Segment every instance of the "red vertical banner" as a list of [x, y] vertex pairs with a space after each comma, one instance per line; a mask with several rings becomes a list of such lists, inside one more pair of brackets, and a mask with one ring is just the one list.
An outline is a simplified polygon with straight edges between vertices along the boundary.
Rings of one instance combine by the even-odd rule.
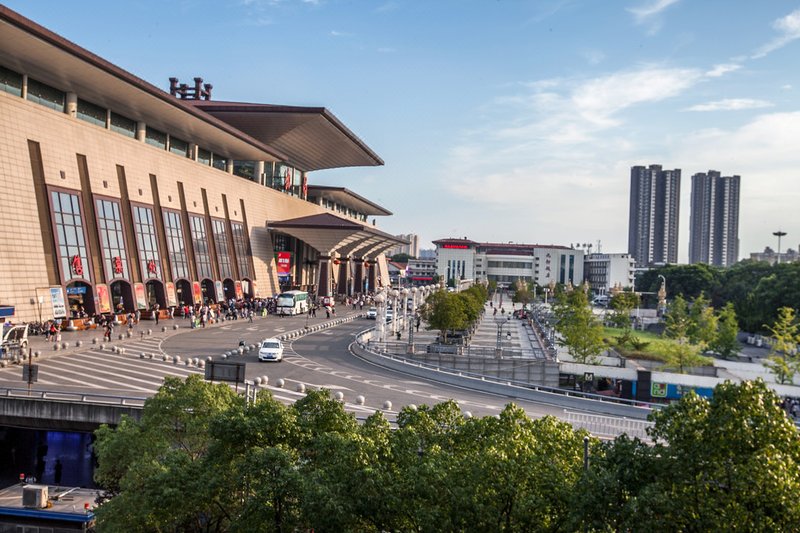
[[109, 291], [107, 285], [102, 284], [98, 284], [96, 287], [98, 306], [100, 313], [111, 313], [111, 305]]
[[291, 252], [282, 251], [277, 253], [277, 273], [279, 277], [285, 277], [290, 275], [291, 269]]
[[202, 290], [200, 282], [194, 281], [192, 284], [192, 288], [194, 300], [195, 303], [199, 304], [203, 304], [202, 297]]

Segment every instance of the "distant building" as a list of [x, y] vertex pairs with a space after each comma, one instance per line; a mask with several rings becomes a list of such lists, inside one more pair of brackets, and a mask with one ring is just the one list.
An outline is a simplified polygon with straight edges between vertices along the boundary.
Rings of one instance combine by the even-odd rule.
[[584, 251], [566, 246], [506, 243], [480, 243], [466, 239], [442, 239], [433, 242], [437, 247], [437, 273], [445, 280], [457, 279], [462, 280], [472, 279], [476, 281], [494, 281], [500, 286], [511, 286], [518, 280], [534, 282], [540, 286], [548, 286], [551, 282], [577, 285], [583, 281]]
[[419, 259], [435, 259], [436, 257], [436, 250], [435, 248], [433, 249], [421, 249], [418, 256]]
[[[750, 253], [750, 259], [756, 261], [761, 261], [768, 262], [771, 264], [775, 264], [778, 260], [778, 254], [770, 247], [765, 247], [764, 252], [756, 252]], [[800, 252], [790, 248], [780, 253], [780, 262], [789, 262], [800, 261]], [[797, 247], [800, 251], [800, 246]]]
[[402, 234], [397, 236], [400, 239], [408, 241], [408, 244], [394, 247], [387, 252], [387, 255], [391, 257], [398, 254], [406, 254], [411, 257], [419, 257], [420, 253], [419, 236], [415, 234]]
[[678, 254], [679, 205], [681, 169], [663, 170], [661, 165], [650, 165], [649, 167], [635, 166], [631, 168], [628, 253], [634, 257], [638, 266], [660, 263], [676, 263]]
[[635, 260], [631, 254], [621, 253], [608, 254], [596, 253], [585, 256], [584, 261], [584, 274], [585, 278], [594, 294], [608, 294], [612, 287], [618, 285], [622, 287], [634, 287]]
[[406, 274], [406, 279], [413, 285], [427, 285], [433, 283], [437, 268], [435, 255], [433, 258], [426, 258], [410, 259], [407, 265]]
[[689, 246], [689, 263], [703, 263], [719, 266], [730, 266], [738, 261], [739, 249], [738, 227], [739, 223], [740, 179], [738, 175], [723, 177], [718, 171], [710, 170], [706, 173], [697, 173], [692, 176], [691, 211]]

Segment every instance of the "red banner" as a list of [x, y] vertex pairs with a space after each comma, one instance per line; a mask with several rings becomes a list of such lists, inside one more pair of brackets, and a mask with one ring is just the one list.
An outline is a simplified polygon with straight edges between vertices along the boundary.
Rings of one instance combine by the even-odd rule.
[[289, 276], [291, 269], [291, 252], [277, 252], [277, 272], [278, 276]]

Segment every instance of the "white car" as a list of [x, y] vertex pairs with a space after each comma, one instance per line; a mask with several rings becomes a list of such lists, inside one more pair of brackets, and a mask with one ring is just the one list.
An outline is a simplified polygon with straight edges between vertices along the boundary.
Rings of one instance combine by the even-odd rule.
[[367, 313], [366, 318], [371, 319], [376, 319], [377, 315], [377, 308], [375, 307], [370, 307]]
[[259, 361], [282, 361], [283, 349], [282, 342], [278, 339], [272, 338], [270, 339], [266, 339], [261, 342], [258, 355]]

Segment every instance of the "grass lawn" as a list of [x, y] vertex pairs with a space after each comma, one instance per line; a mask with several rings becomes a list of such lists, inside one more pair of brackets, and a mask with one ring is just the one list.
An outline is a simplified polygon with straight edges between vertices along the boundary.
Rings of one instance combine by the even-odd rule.
[[[607, 343], [614, 348], [622, 355], [628, 358], [649, 360], [666, 362], [666, 358], [665, 354], [669, 346], [675, 343], [675, 341], [650, 332], [635, 330], [631, 332], [633, 336], [650, 344], [639, 350], [635, 350], [629, 345], [622, 347], [617, 346], [617, 337], [621, 336], [624, 330], [620, 328], [607, 328], [604, 328], [604, 338]], [[710, 362], [711, 358], [705, 358]]]

